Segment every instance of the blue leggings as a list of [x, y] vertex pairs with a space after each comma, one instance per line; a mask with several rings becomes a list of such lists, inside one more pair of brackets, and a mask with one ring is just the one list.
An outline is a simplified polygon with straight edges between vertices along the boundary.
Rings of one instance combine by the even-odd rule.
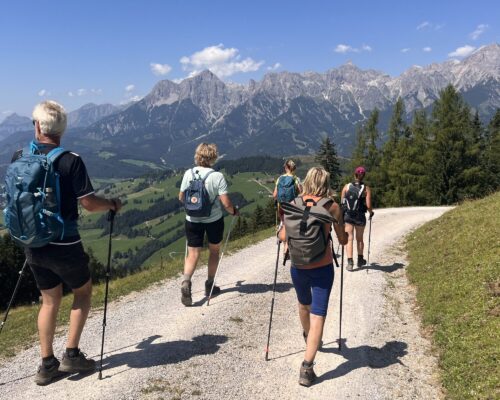
[[312, 269], [299, 269], [292, 266], [291, 269], [291, 273], [292, 281], [294, 285], [299, 303], [303, 305], [311, 305], [311, 313], [320, 316], [326, 317], [330, 295], [334, 280], [334, 273], [333, 264], [329, 264], [325, 266]]

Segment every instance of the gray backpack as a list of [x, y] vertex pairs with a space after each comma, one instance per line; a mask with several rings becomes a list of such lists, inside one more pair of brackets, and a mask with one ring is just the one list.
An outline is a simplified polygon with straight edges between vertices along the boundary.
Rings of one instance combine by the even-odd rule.
[[281, 206], [285, 214], [284, 223], [286, 230], [286, 238], [292, 265], [297, 266], [304, 266], [319, 261], [324, 255], [329, 244], [330, 234], [325, 231], [325, 223], [331, 224], [336, 221], [324, 206], [333, 201], [327, 198], [323, 198], [317, 202], [311, 199], [305, 200], [301, 197], [297, 197], [293, 203], [282, 203]]

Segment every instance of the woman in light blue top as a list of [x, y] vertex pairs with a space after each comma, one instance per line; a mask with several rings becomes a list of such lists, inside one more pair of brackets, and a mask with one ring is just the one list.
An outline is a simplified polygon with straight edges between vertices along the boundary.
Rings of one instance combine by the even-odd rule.
[[[179, 200], [184, 203], [185, 193], [194, 177], [204, 179], [204, 184], [212, 205], [210, 213], [207, 217], [195, 217], [186, 215], [185, 227], [188, 251], [184, 266], [184, 274], [181, 286], [181, 301], [186, 306], [192, 306], [191, 283], [191, 278], [196, 268], [203, 245], [205, 232], [207, 236], [209, 249], [208, 277], [205, 283], [205, 295], [209, 296], [219, 259], [219, 253], [224, 231], [223, 207], [232, 215], [239, 213], [233, 205], [228, 195], [227, 188], [227, 183], [222, 173], [211, 169], [218, 157], [217, 146], [213, 144], [201, 143], [196, 149], [194, 159], [196, 166], [186, 171], [180, 187]], [[212, 296], [220, 293], [220, 287], [214, 286]]]

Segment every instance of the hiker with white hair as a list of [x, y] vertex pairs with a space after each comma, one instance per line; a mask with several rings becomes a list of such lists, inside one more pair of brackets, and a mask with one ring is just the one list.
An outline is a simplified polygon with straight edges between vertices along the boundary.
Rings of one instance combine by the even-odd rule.
[[[122, 205], [119, 199], [107, 199], [96, 196], [84, 163], [78, 154], [67, 151], [60, 147], [67, 123], [67, 115], [63, 107], [54, 101], [45, 101], [35, 106], [33, 111], [34, 139], [27, 148], [15, 152], [8, 170], [6, 179], [7, 205], [6, 224], [13, 239], [24, 248], [27, 264], [31, 269], [42, 296], [42, 302], [38, 317], [38, 328], [42, 360], [35, 378], [37, 385], [46, 385], [64, 373], [87, 373], [95, 370], [96, 362], [88, 358], [79, 348], [80, 338], [91, 307], [92, 283], [89, 268], [89, 258], [84, 250], [78, 228], [78, 204], [90, 212], [119, 211]], [[60, 362], [54, 355], [53, 345], [57, 318], [63, 294], [63, 282], [73, 291], [73, 300], [69, 320], [69, 330], [65, 349]]]

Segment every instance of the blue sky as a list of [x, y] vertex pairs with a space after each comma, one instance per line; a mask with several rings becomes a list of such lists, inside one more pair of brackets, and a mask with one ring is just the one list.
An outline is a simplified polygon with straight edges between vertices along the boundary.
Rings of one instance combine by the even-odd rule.
[[448, 0], [390, 1], [379, 0], [337, 1], [312, 0], [308, 1], [260, 1], [181, 0], [161, 1], [37, 1], [1, 2], [0, 10], [0, 120], [13, 111], [28, 116], [34, 104], [43, 99], [56, 99], [70, 111], [88, 102], [117, 104], [147, 94], [159, 79], [180, 79], [208, 67], [228, 81], [247, 83], [250, 78], [259, 79], [270, 70], [299, 72], [310, 70], [322, 72], [351, 60], [361, 68], [373, 68], [396, 76], [412, 65], [446, 61], [458, 49], [459, 57], [482, 45], [500, 42], [500, 4], [499, 0], [452, 1]]

